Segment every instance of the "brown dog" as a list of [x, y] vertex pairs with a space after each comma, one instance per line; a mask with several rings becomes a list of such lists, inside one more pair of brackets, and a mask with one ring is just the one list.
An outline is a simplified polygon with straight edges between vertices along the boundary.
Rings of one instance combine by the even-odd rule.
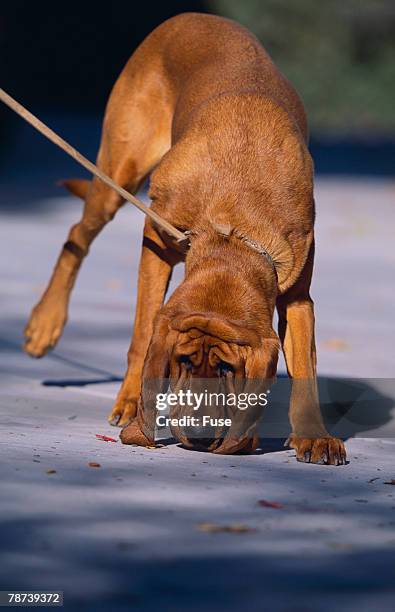
[[[121, 434], [123, 442], [152, 443], [144, 430], [144, 406], [142, 401], [136, 418], [142, 379], [180, 378], [187, 368], [194, 376], [215, 377], [224, 363], [238, 377], [270, 379], [275, 376], [279, 342], [272, 325], [275, 306], [279, 315], [279, 334], [293, 386], [290, 409], [292, 431], [290, 442], [299, 460], [332, 464], [345, 463], [344, 443], [329, 436], [321, 419], [317, 389], [313, 302], [309, 294], [314, 254], [314, 233], [313, 166], [306, 144], [308, 136], [304, 108], [294, 89], [280, 73], [255, 37], [238, 24], [216, 16], [184, 13], [163, 23], [143, 41], [123, 70], [112, 91], [105, 115], [98, 165], [119, 184], [133, 193], [152, 171], [150, 189], [153, 210], [178, 228], [191, 231], [191, 246], [185, 258], [180, 248], [150, 221], [146, 220], [138, 284], [138, 298], [133, 338], [128, 355], [128, 371], [109, 419], [112, 424], [128, 425]], [[34, 309], [26, 330], [25, 351], [39, 358], [58, 341], [66, 320], [69, 298], [79, 267], [95, 237], [123, 204], [121, 197], [95, 177], [92, 182], [68, 181], [68, 188], [86, 201], [82, 218], [70, 231], [45, 294]], [[163, 307], [164, 298], [174, 264], [186, 258], [185, 280]], [[253, 448], [257, 441], [248, 439], [217, 447], [216, 452], [232, 452], [246, 446]]]

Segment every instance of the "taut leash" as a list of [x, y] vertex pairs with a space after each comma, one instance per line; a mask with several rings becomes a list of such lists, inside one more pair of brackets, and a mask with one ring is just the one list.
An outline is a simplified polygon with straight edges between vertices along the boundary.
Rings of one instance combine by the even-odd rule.
[[2, 89], [0, 87], [0, 99], [9, 107], [48, 139], [64, 151], [80, 164], [114, 190], [124, 199], [131, 203], [147, 216], [151, 218], [155, 223], [166, 231], [166, 233], [173, 237], [180, 243], [188, 240], [187, 235], [180, 231], [133, 195], [113, 181], [109, 176], [104, 173], [94, 164], [81, 154], [73, 147], [37, 118]]
[[[63, 139], [20, 104], [2, 89], [0, 87], [0, 100], [47, 138], [73, 158], [77, 162], [119, 194], [122, 198], [131, 203], [147, 216], [149, 217], [169, 235], [176, 239], [179, 244], [184, 243], [184, 246], [189, 245], [192, 236], [195, 232], [182, 232], [176, 228], [137, 198], [132, 194], [113, 181], [109, 176], [104, 173], [94, 164]], [[273, 268], [275, 274], [277, 275], [276, 270], [275, 261], [264, 247], [239, 231], [227, 225], [220, 225], [215, 223], [211, 223], [214, 229], [221, 235], [228, 238], [233, 235], [243, 242], [251, 249], [261, 254]]]

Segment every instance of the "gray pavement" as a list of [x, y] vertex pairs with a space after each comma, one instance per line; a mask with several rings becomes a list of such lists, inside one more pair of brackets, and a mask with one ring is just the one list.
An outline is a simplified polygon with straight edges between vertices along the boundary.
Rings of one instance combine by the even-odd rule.
[[[395, 551], [394, 489], [389, 483], [394, 477], [395, 391], [393, 381], [395, 342], [393, 322], [395, 255], [395, 183], [380, 181], [330, 179], [317, 181], [317, 261], [312, 292], [316, 305], [319, 374], [326, 381], [346, 377], [365, 378], [364, 384], [378, 390], [385, 399], [383, 413], [357, 428], [346, 442], [350, 463], [342, 467], [297, 464], [293, 451], [284, 450], [272, 440], [262, 440], [262, 451], [252, 456], [223, 457], [184, 450], [174, 443], [156, 450], [128, 447], [96, 439], [96, 433], [117, 438], [118, 431], [105, 422], [123, 374], [133, 318], [142, 218], [131, 208], [125, 208], [96, 241], [81, 272], [72, 300], [69, 323], [57, 349], [42, 361], [31, 360], [20, 351], [23, 326], [46, 281], [68, 229], [80, 213], [79, 201], [65, 197], [29, 202], [29, 208], [7, 206], [0, 219], [1, 260], [0, 379], [0, 501], [1, 539], [0, 589], [64, 589], [66, 609], [75, 610], [266, 610], [293, 611], [393, 610]], [[176, 271], [174, 283], [182, 277], [182, 268]]]

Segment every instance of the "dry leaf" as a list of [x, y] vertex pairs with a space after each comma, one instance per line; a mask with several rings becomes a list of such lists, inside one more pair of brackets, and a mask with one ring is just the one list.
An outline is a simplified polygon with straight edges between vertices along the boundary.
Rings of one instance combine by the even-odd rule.
[[52, 469], [48, 469], [47, 471], [46, 469], [46, 474], [55, 474], [56, 472], [56, 470]]
[[280, 509], [284, 507], [281, 503], [273, 501], [269, 501], [263, 499], [258, 501], [258, 505], [262, 507], [278, 509]]
[[122, 283], [120, 279], [116, 278], [110, 278], [106, 283], [107, 290], [108, 289], [112, 291], [118, 291], [121, 289], [122, 285]]
[[97, 434], [96, 433], [96, 438], [103, 441], [110, 442], [117, 442], [117, 440], [111, 437], [105, 435]]
[[102, 465], [96, 462], [89, 462], [88, 465], [89, 467], [100, 468], [101, 466]]
[[334, 338], [323, 342], [322, 346], [327, 349], [337, 351], [346, 351], [350, 349], [351, 348], [349, 343], [344, 340], [338, 338]]
[[392, 480], [386, 481], [385, 480], [384, 484], [389, 485], [395, 485], [395, 479], [390, 479]]
[[209, 533], [244, 533], [253, 532], [257, 530], [251, 527], [241, 524], [237, 524], [223, 525], [212, 523], [201, 523], [196, 526], [201, 531]]

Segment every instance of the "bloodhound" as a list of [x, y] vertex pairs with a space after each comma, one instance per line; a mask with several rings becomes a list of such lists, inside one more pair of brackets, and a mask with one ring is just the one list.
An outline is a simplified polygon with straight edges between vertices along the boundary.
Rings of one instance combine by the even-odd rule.
[[[124, 443], [153, 444], [152, 436], [147, 432], [142, 380], [178, 379], [185, 376], [211, 378], [220, 376], [268, 380], [275, 376], [280, 344], [284, 352], [288, 371], [292, 381], [289, 445], [295, 449], [298, 460], [316, 463], [345, 464], [346, 456], [342, 441], [328, 435], [321, 417], [317, 387], [313, 303], [309, 294], [314, 255], [313, 164], [307, 147], [308, 133], [305, 113], [300, 98], [250, 31], [231, 21], [212, 15], [189, 13], [173, 17], [156, 28], [141, 44], [125, 66], [111, 93], [104, 119], [98, 166], [123, 188], [135, 193], [149, 174], [152, 209], [176, 227], [190, 233], [190, 247], [187, 252], [148, 219], [145, 224], [138, 283], [138, 299], [125, 379], [108, 420], [124, 427], [120, 437]], [[81, 220], [71, 228], [46, 291], [32, 313], [26, 329], [25, 351], [39, 358], [56, 344], [65, 325], [70, 295], [80, 266], [93, 240], [124, 203], [119, 195], [96, 177], [92, 181], [66, 180], [66, 187], [86, 201]], [[243, 448], [255, 449], [257, 436], [223, 440], [211, 447], [214, 452], [230, 453]], [[164, 306], [165, 294], [174, 265], [185, 260], [185, 278]], [[275, 307], [279, 318], [278, 336], [272, 327]]]

